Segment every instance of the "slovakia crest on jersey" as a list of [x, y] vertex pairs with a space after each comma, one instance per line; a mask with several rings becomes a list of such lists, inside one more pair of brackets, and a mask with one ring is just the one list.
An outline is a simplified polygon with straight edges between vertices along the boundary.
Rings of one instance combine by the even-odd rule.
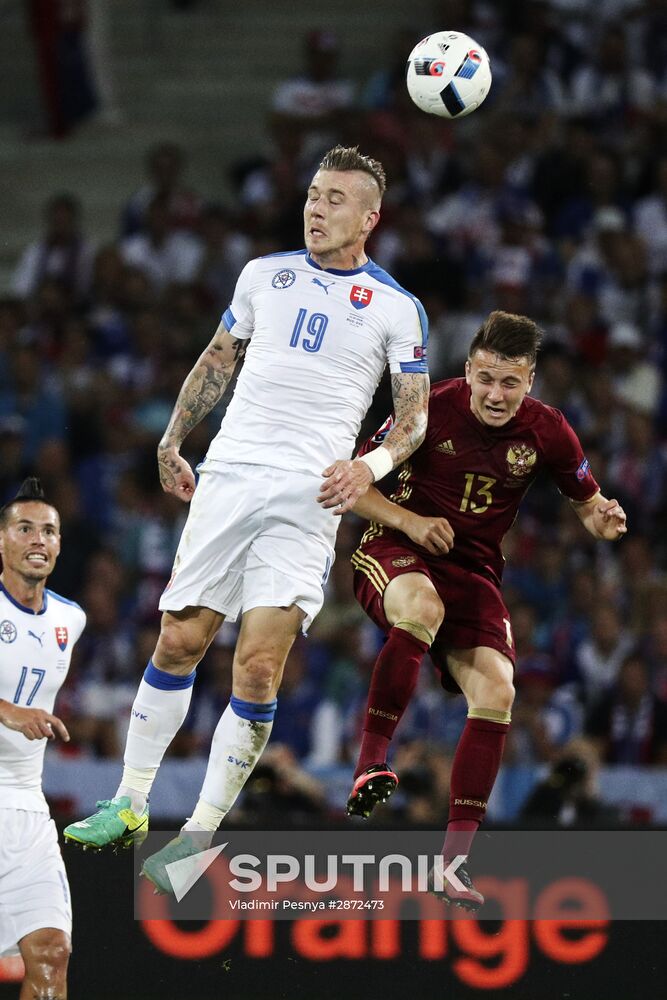
[[373, 296], [373, 290], [357, 285], [353, 285], [350, 292], [349, 299], [354, 308], [358, 310], [362, 309], [369, 305]]
[[68, 642], [68, 628], [60, 626], [55, 628], [55, 635], [58, 646], [63, 653], [66, 650]]

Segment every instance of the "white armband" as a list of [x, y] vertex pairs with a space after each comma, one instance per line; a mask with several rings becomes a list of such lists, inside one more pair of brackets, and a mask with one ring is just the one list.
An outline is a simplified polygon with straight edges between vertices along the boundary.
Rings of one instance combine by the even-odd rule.
[[381, 446], [374, 450], [360, 457], [360, 460], [366, 463], [370, 469], [376, 482], [392, 471], [394, 464], [390, 453], [387, 448]]

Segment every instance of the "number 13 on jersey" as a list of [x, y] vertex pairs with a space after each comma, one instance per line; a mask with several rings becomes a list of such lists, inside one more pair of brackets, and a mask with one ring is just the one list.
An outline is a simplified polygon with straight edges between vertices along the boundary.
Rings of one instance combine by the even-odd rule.
[[496, 479], [472, 473], [465, 473], [465, 479], [466, 483], [459, 509], [462, 513], [468, 511], [476, 514], [480, 514], [486, 511], [492, 503], [493, 499], [491, 489], [496, 484]]

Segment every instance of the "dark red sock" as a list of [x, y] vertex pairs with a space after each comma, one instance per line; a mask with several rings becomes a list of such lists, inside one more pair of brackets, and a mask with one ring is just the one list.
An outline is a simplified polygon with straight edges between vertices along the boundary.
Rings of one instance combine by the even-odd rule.
[[467, 855], [476, 832], [485, 815], [487, 803], [499, 770], [509, 725], [479, 718], [468, 718], [458, 743], [453, 762], [450, 789], [450, 804], [447, 831], [442, 853], [447, 860], [459, 855]]
[[404, 629], [393, 627], [389, 632], [385, 643], [374, 665], [367, 703], [361, 747], [355, 777], [372, 764], [385, 761], [390, 741], [416, 686], [420, 664], [429, 646]]

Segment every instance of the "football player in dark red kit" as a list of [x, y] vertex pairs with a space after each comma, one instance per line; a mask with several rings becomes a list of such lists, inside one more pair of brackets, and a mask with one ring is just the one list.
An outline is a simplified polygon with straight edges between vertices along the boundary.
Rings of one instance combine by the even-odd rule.
[[[482, 819], [500, 765], [514, 697], [513, 674], [515, 655], [510, 618], [500, 591], [503, 563], [500, 543], [514, 521], [522, 498], [539, 472], [545, 470], [568, 499], [585, 528], [596, 538], [614, 541], [626, 532], [626, 516], [616, 500], [603, 497], [576, 436], [561, 412], [527, 395], [533, 384], [540, 331], [529, 318], [493, 311], [473, 339], [463, 378], [451, 379], [432, 386], [427, 437], [400, 471], [398, 489], [389, 500], [372, 487], [353, 509], [371, 522], [353, 559], [356, 599], [388, 636], [372, 674], [360, 754], [347, 813], [368, 817], [377, 802], [386, 800], [399, 783], [386, 758], [390, 741], [414, 690], [421, 660], [428, 650], [448, 690], [464, 692], [469, 714], [453, 761], [448, 827], [442, 854], [446, 865], [462, 854], [465, 858]], [[440, 896], [473, 910], [483, 903], [462, 863], [453, 881], [445, 878]], [[391, 421], [365, 447], [378, 446]]]

